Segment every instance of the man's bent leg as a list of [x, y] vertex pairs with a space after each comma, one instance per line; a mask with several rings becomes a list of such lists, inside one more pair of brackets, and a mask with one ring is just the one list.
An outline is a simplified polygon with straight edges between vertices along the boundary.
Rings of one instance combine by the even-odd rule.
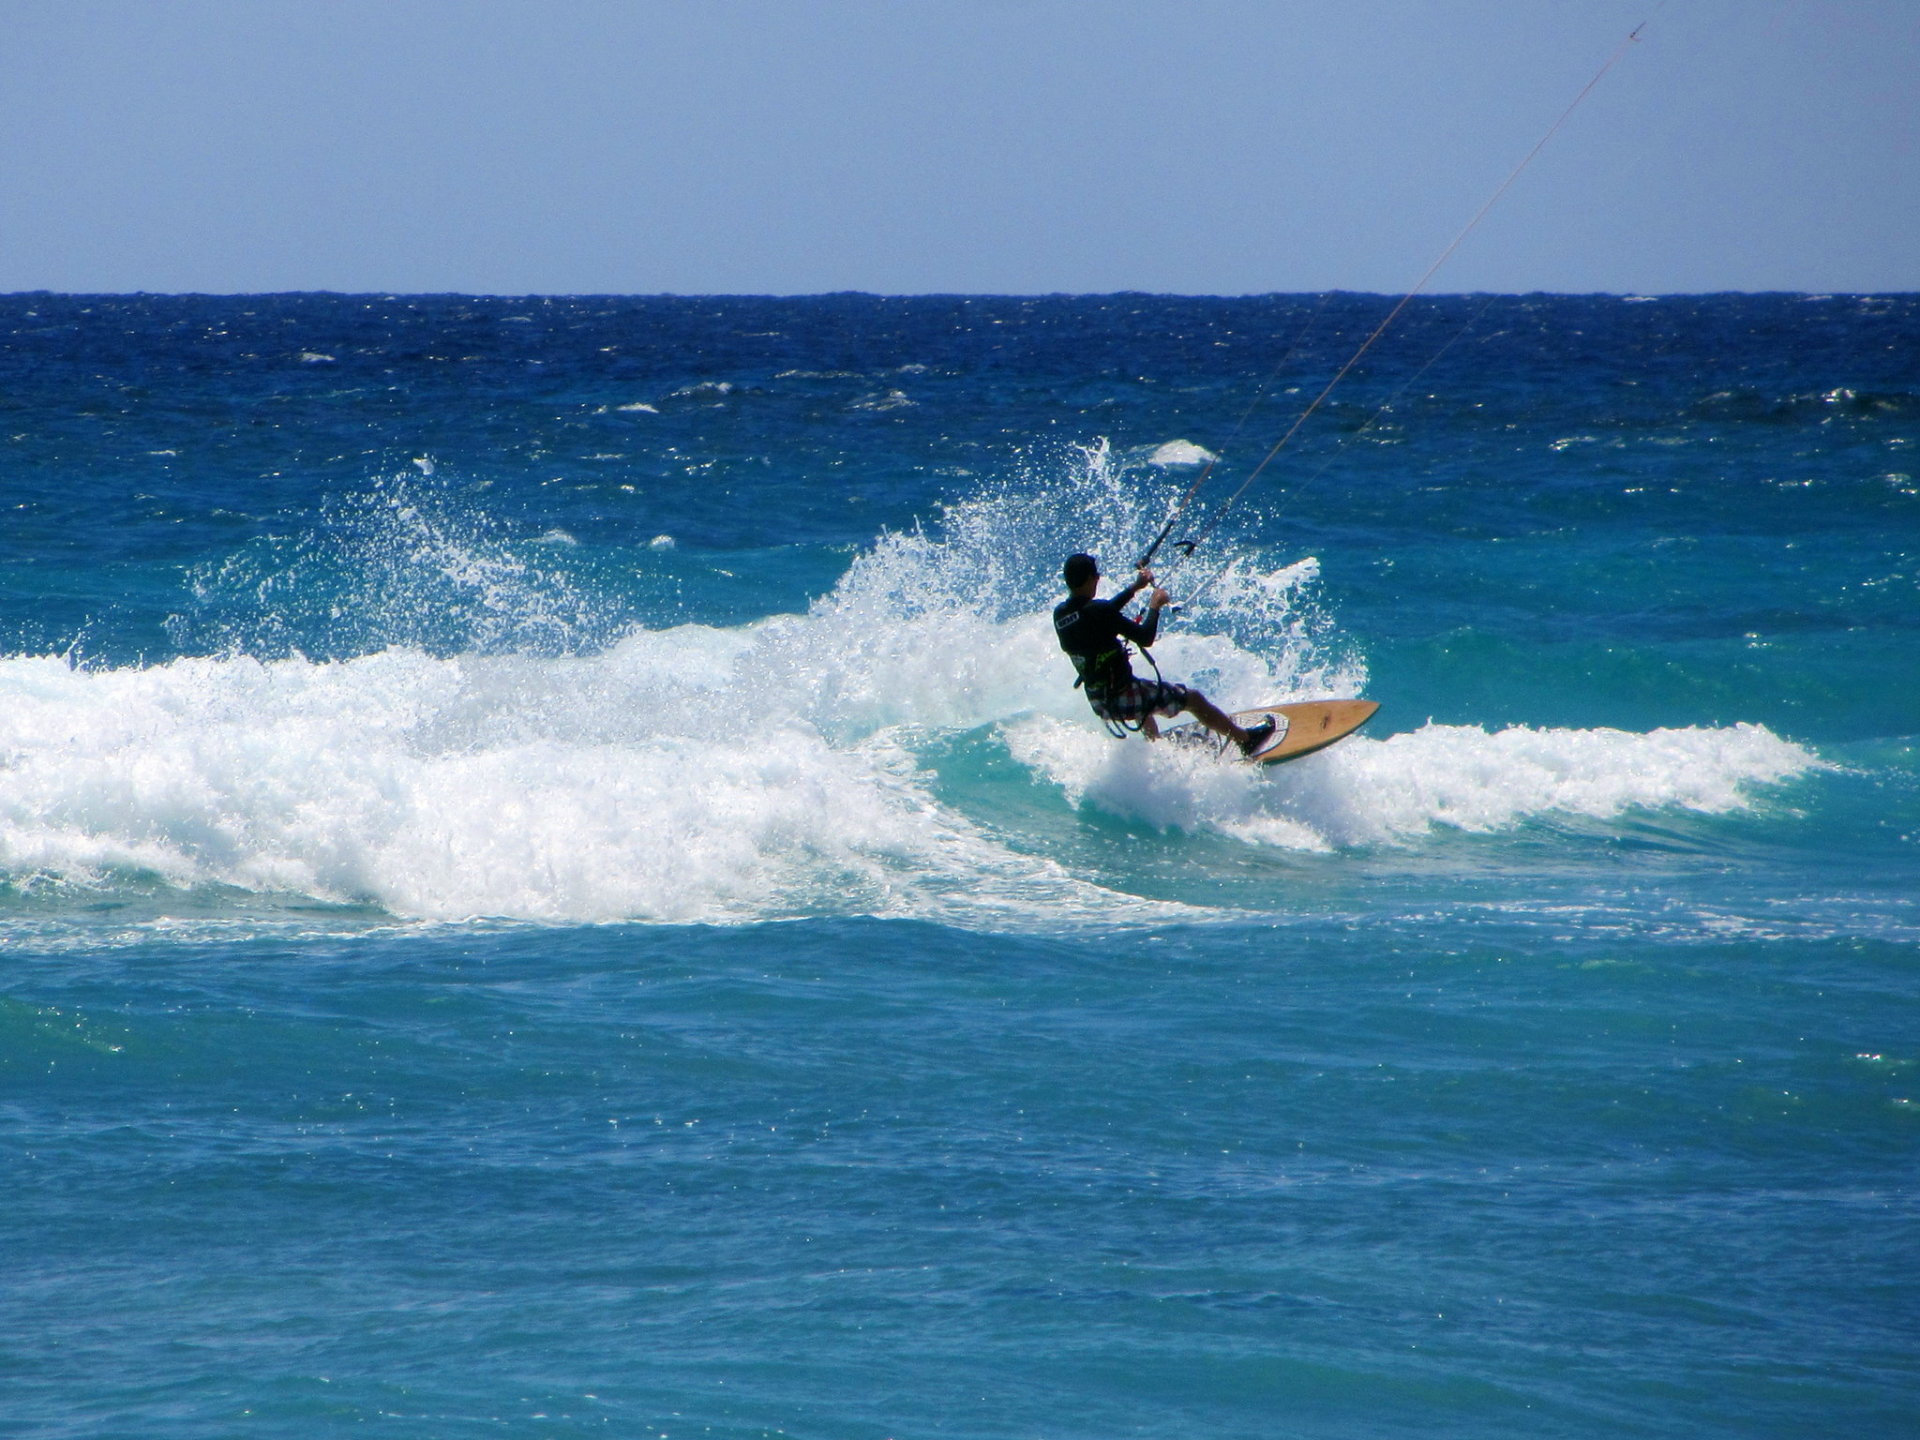
[[1197, 690], [1189, 689], [1187, 693], [1186, 708], [1201, 724], [1214, 733], [1224, 736], [1244, 748], [1249, 737], [1247, 732]]

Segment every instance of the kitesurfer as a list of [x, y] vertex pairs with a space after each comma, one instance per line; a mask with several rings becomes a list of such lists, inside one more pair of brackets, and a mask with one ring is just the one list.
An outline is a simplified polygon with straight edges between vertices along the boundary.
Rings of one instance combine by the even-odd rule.
[[[1131, 584], [1106, 600], [1095, 598], [1101, 574], [1094, 556], [1077, 552], [1067, 557], [1062, 570], [1069, 597], [1053, 609], [1054, 623], [1059, 642], [1072, 661], [1094, 713], [1112, 726], [1136, 725], [1150, 740], [1159, 734], [1155, 716], [1171, 717], [1186, 710], [1209, 730], [1234, 742], [1245, 755], [1254, 754], [1275, 728], [1270, 717], [1251, 729], [1243, 728], [1194, 688], [1133, 675], [1126, 641], [1145, 649], [1155, 641], [1161, 611], [1170, 597], [1156, 585], [1152, 571], [1142, 566]], [[1145, 622], [1129, 619], [1123, 611], [1141, 589], [1150, 590]]]

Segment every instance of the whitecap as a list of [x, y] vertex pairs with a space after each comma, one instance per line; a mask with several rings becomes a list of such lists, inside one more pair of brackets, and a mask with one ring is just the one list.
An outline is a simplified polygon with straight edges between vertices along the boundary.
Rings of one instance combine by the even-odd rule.
[[1264, 772], [1173, 746], [1113, 746], [1093, 728], [1035, 716], [1006, 728], [1007, 746], [1016, 759], [1063, 790], [1069, 801], [1165, 828], [1214, 831], [1250, 842], [1304, 850], [1408, 843], [1440, 830], [1493, 834], [1554, 813], [1609, 821], [1631, 810], [1679, 809], [1712, 815], [1749, 807], [1758, 789], [1805, 773], [1821, 765], [1814, 753], [1755, 724], [1627, 731], [1429, 725], [1384, 739], [1358, 735], [1315, 755]]
[[[1758, 726], [1631, 733], [1430, 726], [1404, 735], [1359, 736], [1269, 774], [1168, 746], [1112, 742], [1088, 713], [1050, 629], [1061, 555], [1096, 543], [1132, 555], [1156, 532], [1179, 485], [1126, 466], [1101, 443], [1046, 456], [947, 509], [937, 527], [882, 534], [807, 611], [733, 625], [608, 631], [586, 598], [486, 529], [453, 525], [431, 485], [392, 482], [336, 516], [328, 539], [377, 520], [353, 588], [330, 597], [392, 639], [346, 659], [215, 657], [80, 671], [53, 657], [0, 659], [0, 874], [112, 885], [131, 871], [177, 887], [226, 887], [374, 906], [402, 918], [731, 923], [810, 915], [920, 916], [958, 925], [1028, 930], [1209, 914], [1112, 893], [1066, 872], [1033, 835], [1004, 836], [942, 798], [928, 755], [944, 743], [1001, 744], [1047, 801], [1293, 852], [1413, 843], [1438, 831], [1497, 833], [1556, 812], [1608, 818], [1636, 808], [1733, 809], [1818, 761]], [[1319, 564], [1309, 556], [1281, 564], [1218, 545], [1180, 567], [1187, 608], [1155, 649], [1162, 667], [1229, 706], [1365, 692], [1366, 665], [1315, 602]], [[195, 579], [211, 595], [297, 597], [300, 587], [248, 561]], [[409, 627], [444, 624], [452, 604], [463, 647], [437, 650]]]
[[0, 874], [56, 876], [63, 884], [108, 884], [130, 872], [182, 888], [220, 887], [378, 906], [398, 917], [439, 921], [481, 917], [564, 922], [740, 923], [821, 913], [932, 918], [984, 927], [1176, 916], [1183, 908], [1110, 895], [1048, 861], [1010, 849], [931, 798], [913, 755], [888, 733], [834, 741], [801, 708], [818, 680], [798, 663], [818, 646], [794, 617], [754, 627], [643, 632], [597, 657], [433, 657], [400, 649], [340, 662], [181, 659], [165, 665], [84, 671], [51, 657], [0, 660], [0, 745], [9, 781], [0, 797]]
[[1165, 442], [1152, 451], [1147, 463], [1163, 469], [1201, 466], [1213, 463], [1219, 456], [1197, 444], [1183, 439]]

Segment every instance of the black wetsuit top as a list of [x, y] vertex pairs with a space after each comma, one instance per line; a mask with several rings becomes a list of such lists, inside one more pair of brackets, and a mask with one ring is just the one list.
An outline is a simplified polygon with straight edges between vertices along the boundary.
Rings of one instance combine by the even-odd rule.
[[1155, 641], [1160, 611], [1151, 609], [1144, 624], [1130, 619], [1122, 611], [1141, 587], [1137, 582], [1110, 598], [1081, 600], [1071, 597], [1054, 608], [1054, 624], [1061, 647], [1072, 660], [1082, 682], [1090, 694], [1113, 694], [1124, 690], [1134, 679], [1125, 640], [1146, 648]]

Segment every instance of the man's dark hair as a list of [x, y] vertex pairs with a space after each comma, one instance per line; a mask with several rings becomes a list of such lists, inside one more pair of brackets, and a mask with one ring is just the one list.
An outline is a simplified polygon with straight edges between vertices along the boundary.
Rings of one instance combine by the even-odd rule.
[[1066, 558], [1063, 568], [1063, 576], [1068, 589], [1076, 588], [1099, 574], [1097, 561], [1092, 555], [1084, 553], [1075, 553]]

